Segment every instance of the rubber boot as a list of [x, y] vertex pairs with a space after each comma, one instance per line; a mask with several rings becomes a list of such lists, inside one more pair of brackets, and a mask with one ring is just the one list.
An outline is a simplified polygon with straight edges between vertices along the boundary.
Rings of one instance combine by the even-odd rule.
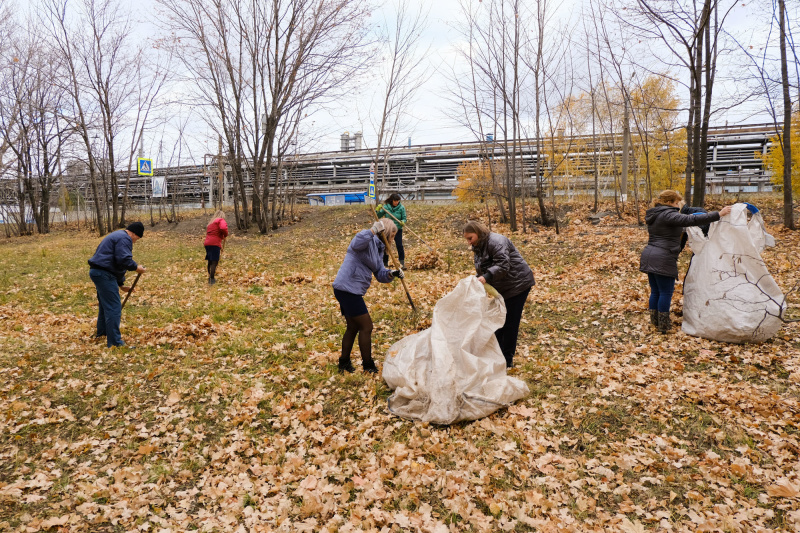
[[658, 313], [657, 309], [649, 309], [650, 319], [651, 324], [656, 327], [658, 327], [659, 323], [658, 322]]
[[658, 331], [664, 334], [668, 334], [672, 326], [671, 320], [669, 311], [665, 312], [658, 312]]
[[355, 369], [351, 362], [349, 358], [345, 359], [340, 357], [338, 361], [338, 371], [343, 372], [351, 373], [355, 371]]
[[404, 260], [402, 260], [400, 261], [401, 267], [402, 270], [406, 270], [406, 266], [405, 265]]

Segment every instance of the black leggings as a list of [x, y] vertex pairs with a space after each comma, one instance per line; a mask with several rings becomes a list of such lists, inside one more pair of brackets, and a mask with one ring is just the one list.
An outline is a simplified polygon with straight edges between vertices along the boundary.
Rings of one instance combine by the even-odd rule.
[[347, 327], [342, 339], [342, 352], [340, 360], [343, 362], [349, 362], [353, 345], [357, 336], [362, 360], [362, 364], [364, 368], [374, 368], [374, 362], [371, 355], [371, 335], [373, 328], [373, 323], [368, 313], [355, 317], [345, 316]]
[[208, 261], [208, 265], [207, 269], [208, 273], [210, 279], [214, 279], [217, 266], [219, 262], [220, 261]]
[[497, 339], [506, 362], [507, 367], [511, 367], [516, 349], [521, 318], [525, 303], [530, 291], [530, 288], [519, 294], [505, 299], [506, 313], [506, 319], [504, 325], [494, 333]]

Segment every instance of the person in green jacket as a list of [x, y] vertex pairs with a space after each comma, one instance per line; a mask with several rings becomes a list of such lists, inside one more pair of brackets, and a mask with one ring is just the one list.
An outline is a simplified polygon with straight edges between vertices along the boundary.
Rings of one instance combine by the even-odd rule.
[[[402, 269], [405, 270], [405, 266], [404, 261], [405, 257], [404, 248], [402, 240], [403, 228], [406, 222], [406, 211], [404, 206], [400, 203], [401, 199], [400, 194], [394, 193], [387, 197], [384, 204], [379, 204], [375, 207], [378, 218], [386, 217], [393, 222], [394, 222], [398, 229], [394, 239]], [[383, 256], [384, 266], [388, 266], [389, 257], [386, 249]]]

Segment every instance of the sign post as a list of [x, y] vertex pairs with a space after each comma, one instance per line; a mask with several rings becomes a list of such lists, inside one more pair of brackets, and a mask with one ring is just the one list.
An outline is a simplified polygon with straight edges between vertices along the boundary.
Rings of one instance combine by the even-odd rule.
[[374, 201], [376, 197], [375, 193], [375, 189], [374, 174], [375, 167], [374, 163], [370, 163], [370, 179], [368, 191], [368, 197]]

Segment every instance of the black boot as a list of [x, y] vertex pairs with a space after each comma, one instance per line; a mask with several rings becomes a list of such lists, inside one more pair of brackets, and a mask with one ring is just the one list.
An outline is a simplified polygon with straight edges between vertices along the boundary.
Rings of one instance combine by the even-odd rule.
[[657, 309], [649, 309], [650, 319], [650, 321], [653, 326], [658, 327], [658, 313]]
[[372, 358], [371, 357], [367, 358], [362, 358], [362, 363], [363, 369], [365, 373], [377, 373], [378, 370]]
[[665, 312], [658, 312], [658, 331], [664, 334], [668, 334], [672, 326], [671, 320], [669, 311]]
[[338, 371], [343, 372], [351, 373], [355, 371], [355, 367], [352, 364], [349, 358], [345, 359], [339, 358], [338, 365]]

